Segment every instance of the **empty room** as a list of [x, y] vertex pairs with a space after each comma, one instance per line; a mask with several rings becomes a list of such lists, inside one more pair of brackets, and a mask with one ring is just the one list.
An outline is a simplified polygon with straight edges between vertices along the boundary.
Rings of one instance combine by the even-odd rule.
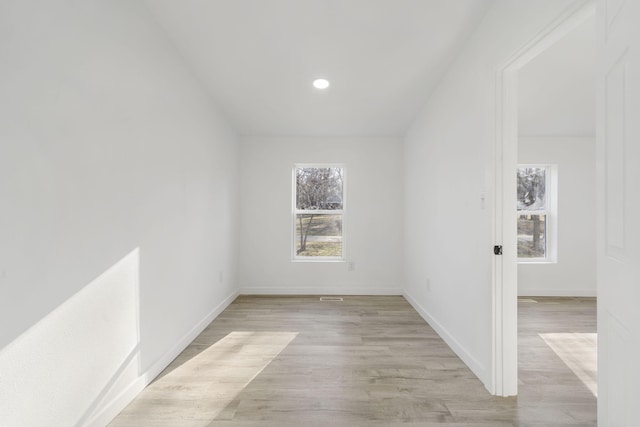
[[640, 396], [640, 284], [639, 171], [631, 161], [640, 158], [640, 2], [613, 0], [0, 0], [0, 426], [438, 426], [636, 426]]

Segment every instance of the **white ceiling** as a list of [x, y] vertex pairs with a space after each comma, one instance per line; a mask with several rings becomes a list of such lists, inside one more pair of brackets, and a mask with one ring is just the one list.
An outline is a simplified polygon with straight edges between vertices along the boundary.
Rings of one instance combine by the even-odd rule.
[[595, 136], [596, 105], [595, 84], [595, 23], [593, 18], [586, 21], [522, 68], [518, 74], [519, 82], [519, 133], [523, 136]]
[[[146, 0], [149, 8], [220, 107], [241, 134], [266, 135], [399, 135], [404, 133], [434, 87], [493, 1], [488, 0], [154, 0]], [[310, 82], [317, 77], [325, 77], [332, 83], [324, 93], [313, 88]]]

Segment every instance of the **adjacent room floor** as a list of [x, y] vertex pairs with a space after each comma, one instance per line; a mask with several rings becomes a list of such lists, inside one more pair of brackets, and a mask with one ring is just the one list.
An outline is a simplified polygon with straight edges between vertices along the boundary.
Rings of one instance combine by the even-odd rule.
[[344, 297], [344, 301], [320, 301], [318, 297], [269, 297], [241, 296], [233, 303], [144, 391], [112, 422], [111, 426], [385, 426], [399, 425], [408, 426], [596, 426], [595, 367], [595, 298], [521, 298], [520, 303], [520, 386], [518, 398], [500, 398], [489, 395], [484, 386], [402, 297]]

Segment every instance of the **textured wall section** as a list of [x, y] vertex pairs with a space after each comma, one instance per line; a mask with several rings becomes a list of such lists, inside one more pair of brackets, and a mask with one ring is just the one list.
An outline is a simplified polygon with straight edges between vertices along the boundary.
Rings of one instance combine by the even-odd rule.
[[[68, 425], [91, 418], [113, 403], [113, 396], [123, 396], [147, 382], [236, 293], [235, 264], [237, 233], [237, 150], [235, 135], [140, 1], [4, 1], [0, 7], [0, 188], [0, 367], [1, 425]], [[118, 269], [130, 270], [134, 251], [137, 283]]]

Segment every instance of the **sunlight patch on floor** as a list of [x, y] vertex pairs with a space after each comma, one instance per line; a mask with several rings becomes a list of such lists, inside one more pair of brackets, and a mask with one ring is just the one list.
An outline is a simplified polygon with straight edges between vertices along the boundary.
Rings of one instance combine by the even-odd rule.
[[597, 333], [545, 333], [539, 335], [545, 342], [597, 398]]
[[129, 409], [151, 423], [156, 421], [165, 425], [179, 425], [189, 419], [190, 425], [206, 425], [214, 419], [231, 419], [238, 405], [234, 402], [238, 395], [297, 337], [298, 332], [264, 332], [236, 331], [230, 333], [197, 355], [192, 357], [186, 353], [180, 356], [173, 362], [177, 367], [147, 387], [122, 415], [121, 421], [126, 425]]

